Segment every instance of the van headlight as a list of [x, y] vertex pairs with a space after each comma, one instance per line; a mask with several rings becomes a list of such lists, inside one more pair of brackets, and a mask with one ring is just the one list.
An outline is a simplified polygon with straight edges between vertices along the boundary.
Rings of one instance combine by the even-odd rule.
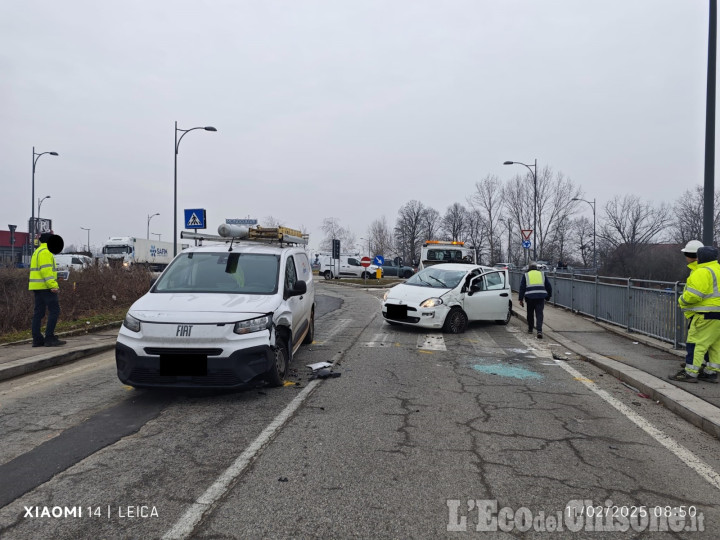
[[443, 302], [441, 298], [430, 298], [423, 301], [420, 305], [420, 307], [424, 308], [428, 308], [435, 307], [439, 305], [443, 304]]
[[123, 321], [123, 325], [129, 330], [135, 332], [139, 332], [141, 328], [141, 324], [140, 321], [128, 313]]
[[233, 332], [240, 335], [247, 334], [269, 329], [272, 323], [272, 315], [266, 315], [264, 316], [244, 321], [237, 322], [234, 327]]

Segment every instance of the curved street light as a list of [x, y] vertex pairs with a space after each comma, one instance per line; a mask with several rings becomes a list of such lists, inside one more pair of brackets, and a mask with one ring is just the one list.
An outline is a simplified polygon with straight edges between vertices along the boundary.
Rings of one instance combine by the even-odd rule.
[[156, 214], [148, 215], [147, 220], [147, 237], [146, 237], [149, 241], [149, 236], [150, 232], [149, 229], [150, 221], [152, 218], [153, 217], [160, 215], [160, 213], [154, 213]]
[[526, 167], [533, 173], [534, 195], [534, 210], [533, 233], [533, 259], [537, 262], [537, 159], [535, 159], [534, 165], [531, 165], [520, 162], [512, 161], [506, 161], [502, 164], [509, 165], [518, 164]]
[[[35, 178], [36, 164], [40, 157], [46, 154], [54, 156], [58, 156], [58, 153], [53, 151], [37, 153], [33, 145], [32, 152], [33, 150], [32, 175], [32, 184], [31, 207], [31, 219], [28, 231], [30, 235], [33, 249], [35, 246], [35, 238], [37, 231], [37, 225], [35, 222], [35, 215], [34, 211], [35, 205]], [[36, 230], [30, 230], [31, 227]]]
[[580, 198], [572, 198], [571, 201], [582, 201], [587, 203], [592, 206], [593, 216], [593, 263], [596, 275], [597, 273], [597, 267], [596, 244], [596, 198], [591, 202], [587, 200]]
[[[218, 130], [213, 126], [196, 127], [186, 130], [181, 129], [177, 127], [177, 120], [175, 123], [174, 170], [174, 211], [173, 215], [174, 221], [173, 254], [174, 257], [177, 253], [177, 157], [179, 150], [179, 144], [184, 136], [191, 131], [198, 130], [203, 130], [213, 132]], [[178, 140], [178, 132], [182, 132], [182, 134]]]
[[51, 198], [51, 196], [49, 195], [42, 198], [43, 199], [38, 199], [38, 213], [37, 217], [39, 223], [40, 220], [41, 208], [41, 206], [45, 199]]

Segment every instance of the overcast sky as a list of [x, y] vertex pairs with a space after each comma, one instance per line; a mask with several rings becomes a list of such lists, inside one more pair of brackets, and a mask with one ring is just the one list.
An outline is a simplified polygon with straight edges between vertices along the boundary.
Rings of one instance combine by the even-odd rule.
[[26, 232], [31, 208], [32, 151], [58, 151], [59, 157], [43, 155], [37, 163], [34, 200], [50, 194], [41, 211], [68, 244], [85, 245], [89, 227], [91, 245], [98, 247], [108, 236], [146, 236], [147, 216], [158, 212], [149, 229], [172, 241], [174, 121], [183, 129], [212, 124], [219, 132], [192, 131], [182, 141], [178, 158], [178, 231], [184, 208], [206, 208], [210, 232], [227, 218], [271, 216], [311, 233], [311, 247], [320, 243], [322, 218], [334, 217], [362, 238], [372, 220], [385, 216], [392, 226], [401, 205], [414, 198], [444, 213], [452, 202], [465, 202], [478, 180], [492, 173], [507, 181], [525, 168], [501, 165], [506, 159], [549, 166], [573, 180], [600, 209], [615, 194], [635, 194], [655, 202], [674, 202], [685, 190], [703, 184], [708, 14], [708, 0], [296, 0], [278, 1], [98, 0], [68, 1], [9, 0], [0, 3], [1, 229], [11, 222]]

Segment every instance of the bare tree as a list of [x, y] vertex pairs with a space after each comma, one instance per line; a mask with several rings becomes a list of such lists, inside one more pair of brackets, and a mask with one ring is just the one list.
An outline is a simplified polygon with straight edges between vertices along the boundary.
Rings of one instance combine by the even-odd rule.
[[487, 228], [485, 219], [482, 214], [478, 209], [471, 208], [467, 211], [465, 233], [465, 239], [475, 251], [478, 264], [482, 264], [484, 254], [487, 250], [487, 232]]
[[499, 178], [495, 175], [489, 175], [475, 183], [475, 191], [469, 199], [471, 206], [480, 211], [483, 216], [487, 234], [487, 238], [489, 245], [489, 262], [499, 262], [502, 258], [501, 236], [503, 231], [502, 220], [502, 211], [504, 203], [504, 192]]
[[398, 213], [395, 230], [396, 247], [406, 261], [415, 261], [419, 260], [421, 245], [424, 239], [423, 219], [426, 208], [422, 203], [416, 200], [412, 200], [401, 207]]
[[320, 242], [320, 250], [325, 251], [330, 251], [332, 248], [332, 239], [339, 239], [341, 243], [341, 251], [343, 246], [348, 247], [353, 246], [356, 242], [355, 235], [348, 229], [341, 226], [339, 220], [333, 217], [324, 218], [321, 228], [326, 237]]
[[593, 264], [593, 227], [591, 222], [587, 217], [583, 216], [575, 219], [571, 222], [572, 236], [574, 239], [574, 245], [572, 246], [575, 250], [580, 252], [582, 266], [587, 267]]
[[[704, 188], [697, 185], [693, 190], [686, 190], [680, 198], [674, 203], [672, 211], [673, 216], [670, 235], [671, 240], [676, 243], [685, 245], [689, 240], [702, 240], [704, 209]], [[714, 199], [713, 239], [718, 239], [720, 230], [720, 195], [715, 192]]]
[[579, 198], [582, 192], [572, 181], [561, 173], [553, 174], [551, 167], [545, 167], [538, 176], [537, 199], [537, 222], [538, 234], [537, 238], [538, 258], [543, 259], [553, 259], [559, 256], [559, 246], [553, 242], [565, 237], [560, 232], [565, 226], [575, 209], [577, 203], [573, 204], [572, 198]]
[[457, 202], [450, 205], [442, 219], [441, 225], [441, 229], [447, 239], [454, 241], [462, 240], [464, 229], [466, 225], [466, 217], [467, 211], [463, 205]]
[[437, 239], [440, 233], [441, 223], [441, 218], [438, 211], [431, 207], [424, 207], [421, 218], [422, 238], [424, 240]]
[[395, 252], [393, 237], [386, 219], [385, 216], [373, 221], [368, 229], [367, 234], [369, 240], [371, 253], [382, 254], [387, 257]]
[[637, 195], [626, 195], [622, 197], [617, 195], [605, 205], [605, 216], [598, 235], [602, 239], [606, 253], [607, 262], [604, 266], [609, 273], [627, 276], [631, 275], [642, 276], [644, 272], [642, 257], [650, 243], [663, 241], [662, 235], [671, 218], [668, 205], [664, 203], [656, 207], [647, 202], [642, 202]]

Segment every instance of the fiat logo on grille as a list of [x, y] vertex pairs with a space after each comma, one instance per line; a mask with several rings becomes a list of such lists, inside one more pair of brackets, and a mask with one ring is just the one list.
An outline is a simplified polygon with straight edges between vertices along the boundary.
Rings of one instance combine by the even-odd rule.
[[176, 335], [176, 337], [189, 337], [191, 336], [191, 332], [193, 325], [187, 325], [181, 324], [177, 326]]

